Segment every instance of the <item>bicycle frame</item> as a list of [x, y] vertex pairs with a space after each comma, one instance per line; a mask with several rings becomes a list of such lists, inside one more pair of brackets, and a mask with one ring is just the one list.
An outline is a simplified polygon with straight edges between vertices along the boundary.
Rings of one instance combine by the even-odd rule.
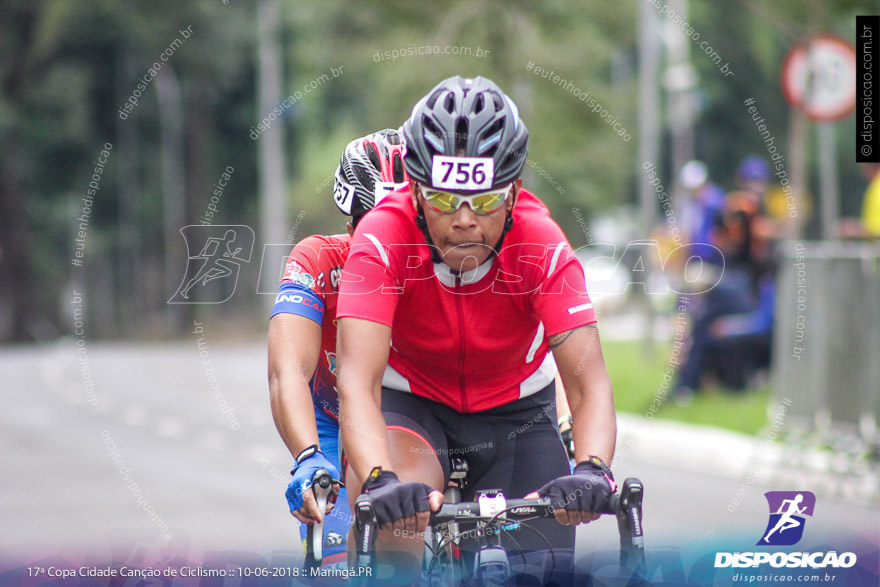
[[[446, 565], [451, 580], [461, 580], [464, 575], [462, 566], [459, 534], [459, 526], [457, 522], [450, 522], [443, 524], [430, 525], [426, 528], [425, 545], [426, 554], [422, 567], [429, 572], [435, 564]], [[444, 503], [457, 503], [461, 501], [461, 492], [467, 485], [468, 462], [461, 456], [451, 456], [450, 461], [450, 481], [444, 493]]]

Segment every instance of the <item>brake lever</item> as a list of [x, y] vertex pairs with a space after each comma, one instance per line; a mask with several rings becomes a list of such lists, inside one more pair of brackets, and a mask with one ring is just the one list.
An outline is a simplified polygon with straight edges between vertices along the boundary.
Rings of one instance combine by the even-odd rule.
[[319, 567], [323, 558], [323, 538], [324, 520], [328, 498], [331, 492], [332, 478], [328, 471], [320, 468], [313, 476], [312, 489], [314, 493], [317, 504], [317, 508], [321, 515], [322, 521], [309, 525], [307, 530], [306, 553], [306, 567]]
[[642, 510], [644, 487], [640, 480], [633, 478], [627, 478], [621, 486], [616, 511], [620, 538], [621, 554], [621, 566], [637, 571], [644, 571], [645, 567], [644, 548], [644, 537], [642, 523]]

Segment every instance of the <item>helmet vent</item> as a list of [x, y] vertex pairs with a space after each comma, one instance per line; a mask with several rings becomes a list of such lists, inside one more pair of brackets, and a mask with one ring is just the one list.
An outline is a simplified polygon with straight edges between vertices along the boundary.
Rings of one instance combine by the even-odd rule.
[[504, 103], [500, 96], [492, 93], [492, 97], [495, 110], [496, 113], [502, 111], [504, 107]]
[[426, 142], [430, 144], [436, 153], [443, 153], [443, 144], [441, 138], [441, 132], [431, 119], [426, 116], [423, 121], [424, 131], [423, 135]]
[[455, 148], [456, 154], [465, 154], [467, 150], [468, 138], [468, 125], [467, 121], [464, 117], [460, 117], [456, 123], [455, 132]]
[[480, 141], [478, 148], [478, 152], [482, 155], [499, 143], [503, 133], [503, 122], [497, 119], [485, 133], [485, 138]]
[[355, 181], [359, 183], [360, 187], [364, 188], [373, 184], [375, 181], [370, 172], [363, 164], [352, 165], [351, 172], [353, 173]]
[[446, 111], [446, 112], [450, 114], [454, 113], [455, 109], [455, 100], [454, 96], [451, 92], [447, 92], [444, 99], [443, 103], [443, 107]]
[[392, 159], [392, 169], [393, 179], [395, 183], [402, 183], [405, 177], [403, 163], [402, 159], [398, 153], [395, 153]]
[[477, 113], [481, 112], [485, 107], [485, 100], [484, 95], [485, 94], [481, 93], [477, 95], [474, 106], [474, 112]]
[[432, 109], [434, 108], [438, 100], [442, 94], [442, 92], [436, 92], [427, 98], [425, 105], [427, 108]]
[[381, 169], [381, 165], [377, 149], [376, 149], [375, 145], [367, 144], [365, 147], [365, 151], [371, 164], [377, 169]]

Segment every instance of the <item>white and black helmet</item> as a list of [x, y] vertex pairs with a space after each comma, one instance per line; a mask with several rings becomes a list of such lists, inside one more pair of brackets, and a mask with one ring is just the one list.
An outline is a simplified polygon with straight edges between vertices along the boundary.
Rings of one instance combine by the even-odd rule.
[[351, 141], [345, 149], [335, 174], [334, 191], [334, 201], [342, 213], [353, 217], [355, 223], [380, 200], [387, 192], [400, 186], [408, 181], [403, 162], [404, 149], [399, 131], [391, 129], [385, 129]]
[[519, 116], [516, 105], [495, 83], [485, 77], [466, 78], [455, 76], [442, 81], [414, 106], [410, 118], [402, 125], [406, 146], [405, 165], [409, 176], [422, 183], [432, 185], [432, 171], [435, 156], [492, 158], [494, 165], [491, 189], [508, 184], [519, 177], [527, 156], [529, 133]]

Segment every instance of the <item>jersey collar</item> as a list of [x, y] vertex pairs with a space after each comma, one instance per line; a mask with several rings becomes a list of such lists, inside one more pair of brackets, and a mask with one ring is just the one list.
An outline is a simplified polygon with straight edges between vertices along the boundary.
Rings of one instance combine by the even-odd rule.
[[435, 262], [433, 265], [435, 274], [442, 284], [448, 287], [454, 287], [456, 276], [460, 277], [460, 284], [467, 285], [476, 283], [487, 275], [492, 267], [497, 256], [493, 254], [479, 266], [469, 271], [464, 272], [460, 274], [455, 273], [449, 266], [441, 262]]

